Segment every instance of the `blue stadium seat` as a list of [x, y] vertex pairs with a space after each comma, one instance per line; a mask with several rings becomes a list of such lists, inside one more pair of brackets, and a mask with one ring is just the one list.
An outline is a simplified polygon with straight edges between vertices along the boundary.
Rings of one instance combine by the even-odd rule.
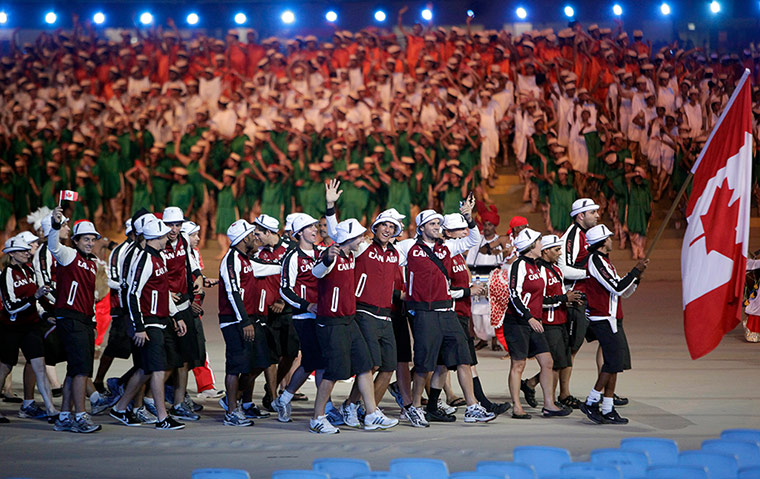
[[398, 458], [390, 461], [390, 472], [398, 473], [407, 475], [411, 479], [447, 479], [449, 475], [448, 467], [444, 461], [439, 459], [419, 458]]
[[500, 475], [498, 474], [488, 473], [473, 471], [467, 471], [465, 472], [459, 472], [450, 474], [449, 479], [512, 479], [505, 474]]
[[621, 449], [641, 451], [648, 453], [651, 465], [665, 465], [678, 463], [678, 447], [676, 442], [672, 439], [645, 437], [637, 437], [635, 438], [626, 438], [621, 441]]
[[646, 452], [631, 450], [609, 448], [605, 449], [597, 449], [592, 451], [590, 455], [590, 459], [592, 463], [596, 463], [614, 465], [618, 467], [624, 479], [631, 479], [645, 476], [649, 462], [649, 458]]
[[575, 473], [563, 473], [561, 474], [553, 474], [542, 476], [542, 479], [594, 479], [593, 475], [590, 476], [585, 474]]
[[410, 479], [408, 475], [386, 471], [373, 471], [368, 473], [355, 476], [354, 479]]
[[544, 446], [519, 446], [514, 448], [513, 455], [515, 463], [516, 462], [529, 464], [533, 466], [539, 478], [543, 476], [560, 473], [560, 467], [565, 464], [571, 462], [571, 457], [569, 451], [563, 448]]
[[749, 467], [745, 467], [740, 469], [737, 475], [737, 479], [755, 479], [760, 478], [760, 466], [753, 466]]
[[562, 475], [568, 475], [587, 476], [594, 479], [622, 479], [622, 475], [618, 467], [613, 465], [588, 462], [575, 462], [561, 466], [560, 470]]
[[721, 434], [721, 439], [742, 440], [748, 441], [752, 441], [760, 443], [760, 429], [726, 429]]
[[321, 458], [313, 460], [313, 470], [319, 472], [325, 473], [329, 475], [331, 479], [352, 479], [354, 476], [371, 472], [370, 464], [365, 460], [349, 458]]
[[330, 476], [327, 474], [310, 470], [279, 470], [272, 473], [272, 479], [330, 479]]
[[532, 465], [514, 462], [500, 461], [480, 461], [477, 465], [476, 470], [479, 472], [489, 473], [501, 475], [506, 475], [511, 479], [536, 479], [536, 472]]
[[647, 479], [709, 479], [708, 473], [704, 467], [683, 465], [659, 465], [655, 466], [649, 466], [647, 473]]
[[753, 442], [740, 440], [718, 439], [711, 439], [703, 441], [701, 449], [705, 451], [726, 453], [731, 454], [737, 457], [739, 468], [754, 466], [760, 466], [760, 444]]
[[736, 456], [729, 454], [713, 452], [708, 452], [700, 450], [691, 450], [689, 451], [684, 451], [679, 454], [679, 464], [684, 465], [693, 465], [705, 467], [709, 475], [710, 479], [735, 479], [738, 472], [738, 466]]
[[248, 472], [244, 470], [217, 468], [204, 468], [202, 469], [197, 469], [192, 472], [192, 479], [250, 479], [250, 476]]

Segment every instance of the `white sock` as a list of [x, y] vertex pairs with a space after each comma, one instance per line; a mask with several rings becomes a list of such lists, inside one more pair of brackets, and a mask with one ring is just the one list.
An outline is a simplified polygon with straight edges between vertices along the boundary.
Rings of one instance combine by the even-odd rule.
[[34, 400], [25, 400], [27, 399], [23, 400], [22, 408], [26, 408], [30, 406], [34, 403]]
[[145, 397], [144, 398], [144, 403], [150, 405], [155, 405], [155, 402], [153, 398]]
[[97, 391], [90, 395], [90, 399], [91, 403], [95, 403], [100, 399], [100, 395]]
[[59, 413], [59, 417], [61, 420], [65, 420], [70, 418], [70, 412], [68, 411], [63, 411]]
[[294, 394], [289, 392], [290, 391], [285, 390], [280, 396], [280, 401], [285, 404], [286, 404], [290, 403], [294, 396]]
[[614, 399], [611, 397], [605, 397], [602, 399], [602, 403], [601, 410], [602, 414], [606, 414], [611, 412], [613, 408], [614, 404]]
[[596, 391], [596, 390], [592, 388], [587, 398], [586, 403], [588, 405], [592, 405], [600, 401], [602, 393], [601, 391]]
[[79, 412], [75, 414], [76, 419], [78, 420], [82, 418], [86, 413], [87, 412]]

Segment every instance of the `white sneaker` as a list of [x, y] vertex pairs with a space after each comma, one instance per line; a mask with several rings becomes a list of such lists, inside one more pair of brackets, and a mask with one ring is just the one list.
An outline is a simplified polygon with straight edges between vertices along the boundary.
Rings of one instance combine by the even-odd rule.
[[413, 427], [424, 428], [429, 426], [429, 424], [425, 417], [424, 411], [420, 408], [413, 406], [409, 406], [406, 410], [406, 414], [407, 418], [411, 423]]
[[142, 406], [133, 410], [133, 413], [140, 422], [144, 424], [154, 424], [158, 422], [157, 416], [155, 416], [146, 409], [145, 406]]
[[309, 431], [316, 434], [336, 434], [340, 432], [340, 430], [332, 425], [327, 419], [326, 416], [321, 416], [316, 419], [311, 419], [310, 422]]
[[395, 419], [391, 419], [384, 415], [384, 414], [378, 406], [374, 412], [365, 416], [364, 423], [364, 430], [388, 429], [393, 427], [397, 425], [399, 421]]
[[202, 399], [217, 399], [222, 397], [226, 392], [214, 389], [208, 389], [197, 394], [197, 398]]
[[471, 406], [468, 406], [465, 413], [464, 421], [465, 423], [488, 422], [495, 419], [496, 415], [491, 412], [487, 412], [485, 408], [478, 403]]
[[282, 400], [280, 395], [271, 403], [273, 409], [277, 412], [278, 416], [278, 421], [284, 423], [291, 422], [291, 416], [292, 408], [290, 402], [286, 403]]
[[340, 410], [342, 416], [345, 424], [350, 427], [357, 428], [361, 428], [362, 426], [358, 418], [358, 403], [353, 403], [346, 405], [345, 403], [341, 405]]
[[446, 414], [451, 415], [455, 414], [457, 410], [457, 407], [451, 406], [445, 402], [442, 398], [439, 398], [437, 404], [439, 409], [443, 410]]

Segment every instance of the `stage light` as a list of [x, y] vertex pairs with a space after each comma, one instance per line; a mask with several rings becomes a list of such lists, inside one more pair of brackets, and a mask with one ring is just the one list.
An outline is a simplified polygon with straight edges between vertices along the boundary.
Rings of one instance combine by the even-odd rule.
[[194, 13], [189, 13], [186, 18], [186, 22], [190, 25], [195, 25], [199, 22], [199, 18], [198, 14]]
[[93, 21], [94, 23], [99, 25], [104, 23], [106, 19], [106, 18], [103, 12], [98, 12], [93, 15]]
[[6, 24], [8, 20], [8, 16], [6, 12], [4, 11], [0, 11], [0, 24]]
[[466, 11], [466, 13], [468, 17], [474, 17], [475, 15], [474, 11], [470, 9]]
[[564, 7], [564, 14], [568, 17], [572, 18], [574, 15], [574, 11], [573, 7], [569, 5]]
[[516, 10], [516, 15], [519, 19], [524, 20], [527, 16], [527, 11], [522, 7], [518, 7]]
[[326, 20], [331, 23], [337, 22], [338, 16], [336, 12], [331, 10], [332, 11], [328, 11], [325, 15]]
[[386, 19], [386, 14], [385, 12], [381, 10], [377, 10], [374, 14], [374, 19], [378, 22], [384, 22]]
[[660, 10], [663, 16], [664, 14], [665, 16], [670, 15], [671, 11], [670, 5], [666, 3], [662, 3], [660, 7]]
[[51, 12], [46, 13], [44, 19], [47, 24], [54, 24], [57, 20], [57, 16], [55, 12], [49, 11]]
[[623, 12], [623, 11], [622, 7], [618, 4], [615, 4], [613, 7], [613, 11], [614, 15], [619, 16], [621, 16]]
[[153, 21], [153, 15], [149, 12], [143, 12], [140, 16], [139, 18], [140, 22], [144, 25], [148, 25], [152, 23]]
[[234, 16], [234, 20], [236, 24], [241, 25], [246, 23], [247, 19], [247, 18], [245, 14], [241, 12], [239, 12]]
[[287, 24], [291, 24], [295, 22], [295, 16], [293, 12], [289, 10], [287, 10], [281, 14], [281, 19], [283, 23]]
[[421, 16], [423, 19], [427, 21], [431, 21], [433, 17], [433, 13], [432, 12], [429, 8], [426, 8], [421, 11]]
[[712, 1], [710, 4], [710, 11], [714, 14], [716, 14], [720, 12], [721, 11], [721, 7], [720, 3], [716, 1]]

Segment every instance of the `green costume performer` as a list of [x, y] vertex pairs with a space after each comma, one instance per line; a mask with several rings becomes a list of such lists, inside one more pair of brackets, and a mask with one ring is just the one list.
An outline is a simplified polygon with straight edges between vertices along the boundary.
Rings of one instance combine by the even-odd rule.
[[386, 206], [386, 209], [394, 208], [401, 214], [407, 218], [411, 218], [411, 188], [408, 180], [399, 181], [394, 178], [391, 178], [388, 188], [388, 198]]
[[550, 188], [549, 197], [550, 208], [549, 212], [551, 225], [554, 230], [564, 232], [570, 226], [572, 219], [570, 215], [572, 204], [577, 198], [577, 193], [574, 187], [569, 184], [561, 185], [556, 179]]
[[349, 179], [341, 184], [343, 192], [338, 201], [338, 205], [341, 215], [342, 220], [353, 218], [360, 221], [366, 210], [370, 194], [368, 189], [356, 187]]
[[216, 232], [226, 232], [230, 225], [238, 219], [238, 214], [236, 204], [236, 199], [231, 185], [226, 185], [218, 192], [217, 204]]
[[629, 186], [629, 204], [626, 223], [630, 233], [646, 236], [648, 224], [651, 214], [651, 208], [652, 196], [649, 182], [643, 179], [639, 185], [634, 179]]

